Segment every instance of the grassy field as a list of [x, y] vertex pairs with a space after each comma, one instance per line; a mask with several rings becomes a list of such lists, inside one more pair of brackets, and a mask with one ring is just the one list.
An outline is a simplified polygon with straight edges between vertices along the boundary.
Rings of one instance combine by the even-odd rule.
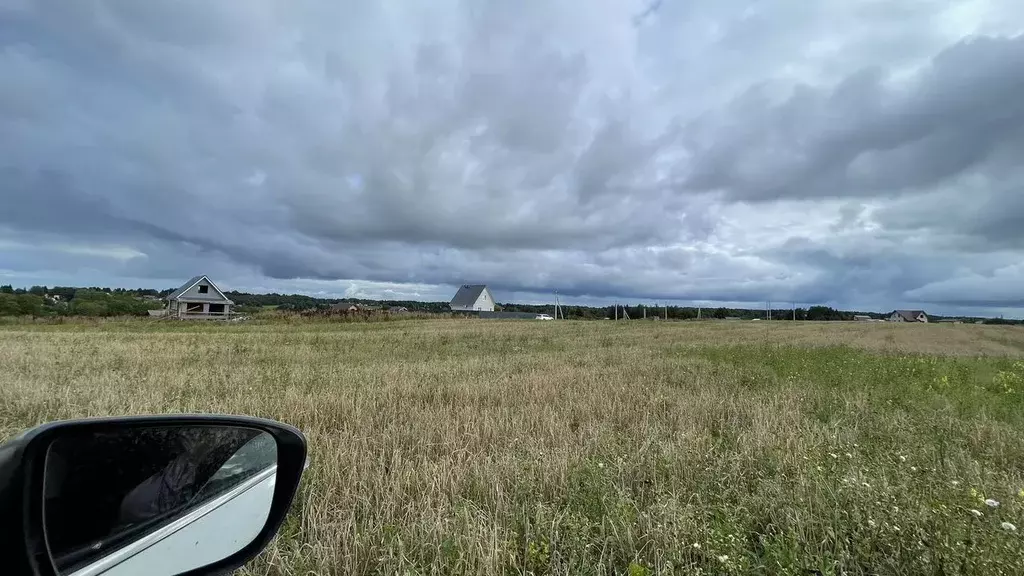
[[230, 325], [132, 321], [52, 326], [0, 325], [0, 439], [47, 420], [83, 416], [183, 411], [243, 413], [294, 423], [309, 436], [312, 462], [291, 516], [277, 541], [247, 571], [268, 574], [1023, 574], [1024, 562], [1024, 328], [938, 325], [741, 323], [415, 321], [359, 324], [306, 321]]

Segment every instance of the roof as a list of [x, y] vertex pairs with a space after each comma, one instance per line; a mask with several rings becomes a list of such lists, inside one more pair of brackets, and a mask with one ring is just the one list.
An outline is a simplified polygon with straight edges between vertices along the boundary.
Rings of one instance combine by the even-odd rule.
[[191, 278], [184, 284], [166, 297], [168, 301], [179, 298], [183, 294], [202, 280], [206, 280], [223, 299], [228, 302], [233, 303], [206, 275], [199, 275]]
[[180, 287], [168, 295], [166, 298], [168, 300], [174, 299], [178, 297], [201, 280], [205, 276], [201, 275], [199, 276], [195, 276], [191, 278], [184, 284]]
[[921, 315], [925, 315], [927, 316], [923, 310], [895, 310], [894, 313], [900, 315], [906, 321], [917, 321], [917, 318]]
[[483, 291], [487, 289], [486, 285], [471, 285], [467, 284], [460, 287], [458, 291], [451, 301], [449, 306], [456, 307], [469, 307], [476, 303]]

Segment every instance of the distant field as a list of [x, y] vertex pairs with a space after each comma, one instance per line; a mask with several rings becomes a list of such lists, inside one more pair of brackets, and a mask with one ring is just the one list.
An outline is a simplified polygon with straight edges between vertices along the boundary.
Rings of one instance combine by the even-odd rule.
[[249, 570], [255, 574], [998, 574], [1024, 574], [1024, 329], [1003, 326], [773, 323], [558, 322], [451, 320], [348, 324], [314, 321], [218, 324], [137, 321], [0, 326], [0, 440], [46, 420], [97, 415], [184, 411], [240, 413], [276, 418], [298, 426], [309, 436], [312, 461], [293, 512], [278, 540]]

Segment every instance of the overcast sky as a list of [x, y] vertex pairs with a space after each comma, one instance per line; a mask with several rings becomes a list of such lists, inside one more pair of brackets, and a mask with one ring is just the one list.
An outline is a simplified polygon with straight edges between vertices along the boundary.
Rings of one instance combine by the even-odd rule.
[[201, 272], [228, 289], [447, 301], [461, 282], [488, 283], [499, 301], [546, 301], [554, 290], [576, 302], [792, 301], [880, 311], [916, 305], [937, 313], [1023, 314], [1024, 296], [1024, 13], [1018, 0], [645, 0], [412, 0], [378, 1], [146, 0], [51, 2], [0, 0], [0, 283], [172, 287]]

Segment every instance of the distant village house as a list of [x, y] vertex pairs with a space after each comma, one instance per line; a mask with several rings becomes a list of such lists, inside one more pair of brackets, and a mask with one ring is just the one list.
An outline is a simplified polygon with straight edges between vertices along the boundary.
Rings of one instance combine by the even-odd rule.
[[221, 319], [229, 317], [233, 303], [206, 275], [200, 275], [192, 278], [166, 297], [167, 305], [167, 317], [183, 319]]
[[452, 311], [482, 311], [493, 312], [495, 309], [495, 303], [493, 297], [486, 285], [463, 285], [458, 291], [454, 298], [450, 301], [450, 307]]
[[889, 317], [889, 322], [909, 322], [928, 323], [929, 321], [925, 312], [921, 310], [895, 310]]
[[343, 312], [347, 313], [368, 312], [375, 312], [381, 309], [377, 306], [376, 306], [347, 302], [334, 303], [330, 308], [332, 312]]

